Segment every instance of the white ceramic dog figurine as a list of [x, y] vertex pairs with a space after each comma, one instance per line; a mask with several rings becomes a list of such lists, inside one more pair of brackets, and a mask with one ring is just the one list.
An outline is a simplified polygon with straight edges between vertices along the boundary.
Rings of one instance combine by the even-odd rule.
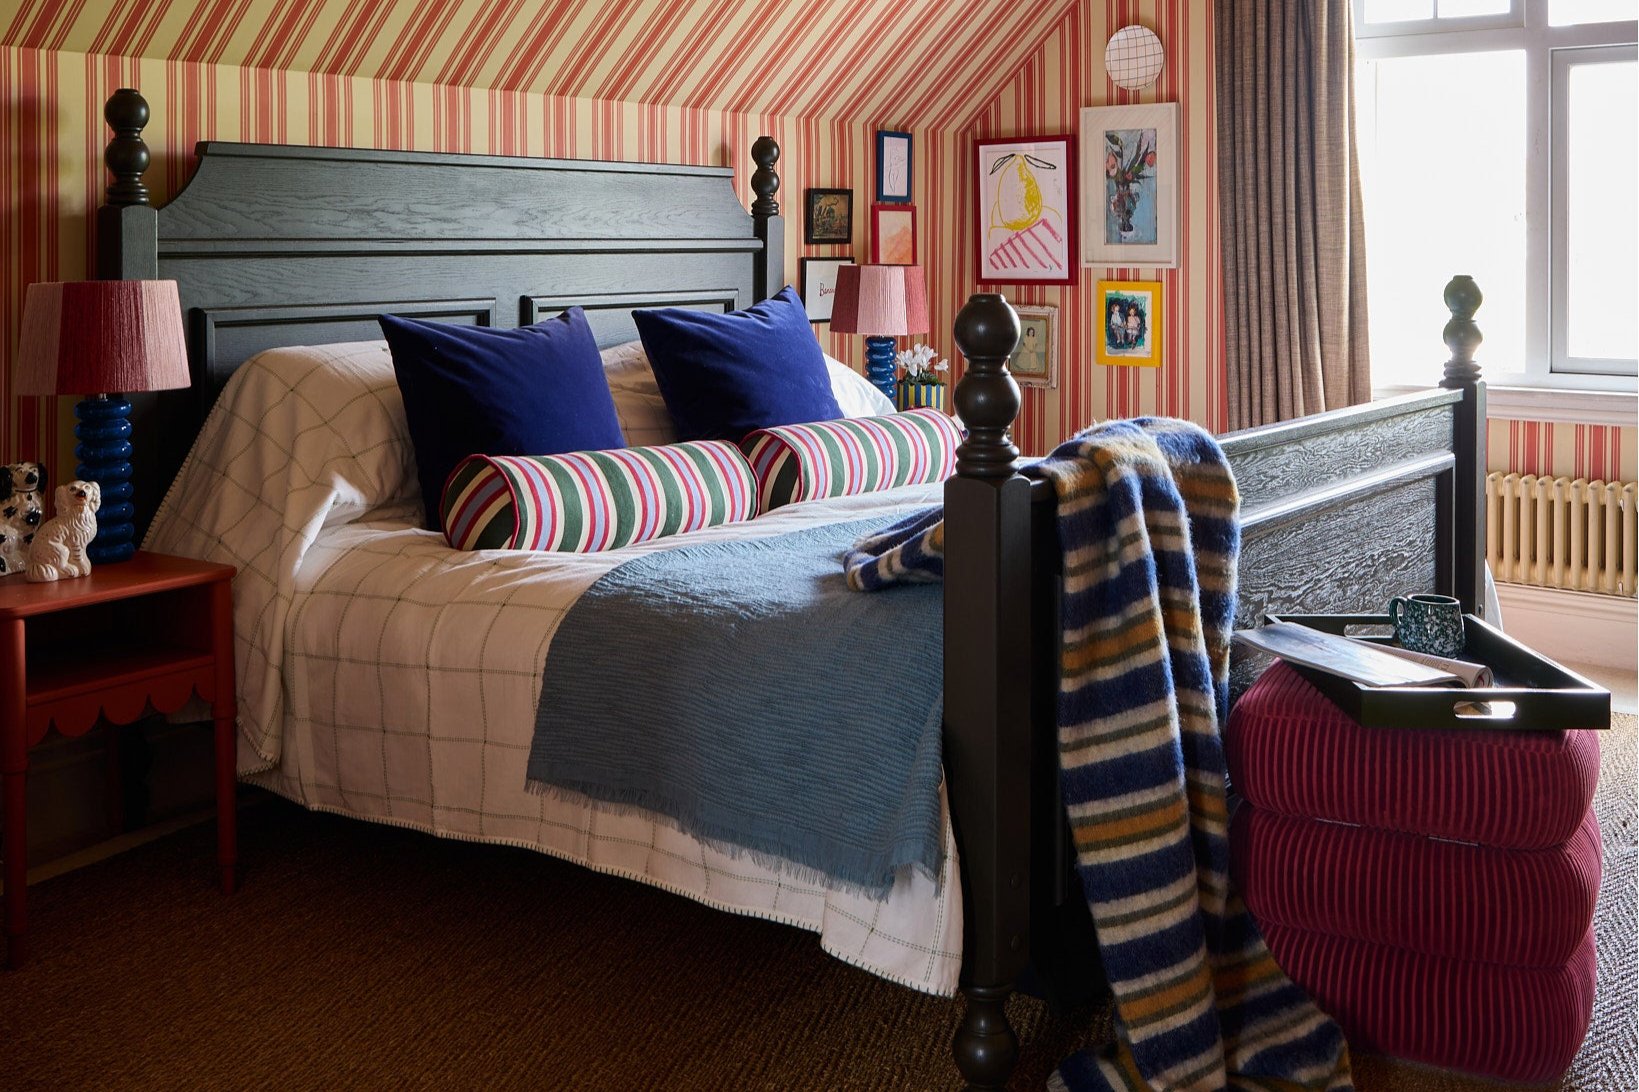
[[46, 474], [44, 467], [32, 461], [0, 465], [0, 577], [23, 573], [26, 568], [30, 545], [43, 519], [42, 493], [45, 488]]
[[57, 487], [55, 494], [56, 515], [45, 523], [36, 534], [31, 549], [25, 577], [32, 582], [47, 582], [90, 575], [92, 567], [85, 550], [97, 532], [95, 514], [100, 506], [100, 484], [76, 480]]

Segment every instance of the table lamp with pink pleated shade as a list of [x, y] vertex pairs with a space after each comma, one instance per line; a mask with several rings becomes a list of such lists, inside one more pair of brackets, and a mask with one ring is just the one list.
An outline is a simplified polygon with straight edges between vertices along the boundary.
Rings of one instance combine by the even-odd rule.
[[94, 565], [123, 561], [135, 553], [131, 476], [130, 405], [123, 394], [187, 387], [190, 383], [177, 282], [148, 280], [95, 280], [76, 282], [41, 282], [27, 287], [13, 391], [28, 395], [84, 395], [76, 407], [77, 477], [100, 483], [102, 502], [97, 515], [98, 531], [87, 551]]
[[930, 327], [924, 275], [920, 266], [888, 265], [844, 265], [839, 268], [831, 321], [833, 332], [867, 334], [866, 376], [890, 399], [895, 398], [894, 337], [927, 332]]

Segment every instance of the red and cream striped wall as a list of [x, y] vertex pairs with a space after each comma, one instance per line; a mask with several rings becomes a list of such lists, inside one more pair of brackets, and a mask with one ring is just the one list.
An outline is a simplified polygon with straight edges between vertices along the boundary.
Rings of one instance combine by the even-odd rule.
[[[121, 3], [5, 0], [0, 15], [0, 454], [70, 465], [70, 401], [14, 397], [10, 368], [26, 284], [85, 276], [93, 249], [89, 214], [101, 199], [102, 101], [115, 87], [138, 86], [153, 103], [151, 187], [161, 202], [186, 181], [194, 141], [216, 139], [718, 164], [736, 167], [742, 198], [749, 201], [749, 145], [763, 132], [780, 140], [789, 278], [797, 280], [799, 256], [852, 253], [866, 260], [875, 129], [909, 129], [916, 137], [915, 194], [937, 349], [951, 355], [950, 322], [974, 285], [972, 140], [986, 136], [1074, 132], [1080, 105], [1142, 101], [1180, 102], [1181, 263], [1164, 272], [1166, 366], [1156, 370], [1093, 364], [1096, 282], [1100, 277], [1151, 278], [1157, 271], [1084, 269], [1076, 286], [1007, 290], [1018, 301], [1059, 305], [1063, 326], [1059, 387], [1028, 391], [1018, 431], [1021, 448], [1040, 453], [1094, 418], [1153, 412], [1186, 416], [1221, 430], [1226, 420], [1216, 182], [1211, 5], [1193, 0], [801, 0], [285, 0], [125, 0]], [[1493, 424], [1491, 449], [1559, 465], [1586, 457], [1613, 460], [1632, 475], [1636, 430], [1557, 425], [1529, 434]], [[1154, 27], [1169, 50], [1160, 84], [1140, 96], [1119, 90], [1105, 79], [1101, 52], [1109, 32], [1132, 21]], [[853, 247], [801, 246], [801, 192], [814, 185], [855, 190]], [[820, 338], [836, 356], [858, 363], [863, 346], [822, 326]]]

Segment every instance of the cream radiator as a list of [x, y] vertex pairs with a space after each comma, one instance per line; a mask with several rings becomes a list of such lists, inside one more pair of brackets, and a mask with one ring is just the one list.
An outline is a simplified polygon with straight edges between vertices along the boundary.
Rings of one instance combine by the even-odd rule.
[[1487, 476], [1487, 558], [1498, 581], [1635, 598], [1639, 548], [1636, 544], [1636, 485], [1631, 483], [1500, 473]]

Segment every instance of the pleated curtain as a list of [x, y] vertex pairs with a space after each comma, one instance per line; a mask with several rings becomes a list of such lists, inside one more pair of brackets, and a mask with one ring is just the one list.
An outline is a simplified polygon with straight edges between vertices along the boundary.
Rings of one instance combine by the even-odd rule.
[[1367, 401], [1371, 398], [1364, 237], [1355, 135], [1354, 52], [1351, 0], [1217, 0], [1216, 33], [1217, 111], [1230, 425], [1237, 430]]

